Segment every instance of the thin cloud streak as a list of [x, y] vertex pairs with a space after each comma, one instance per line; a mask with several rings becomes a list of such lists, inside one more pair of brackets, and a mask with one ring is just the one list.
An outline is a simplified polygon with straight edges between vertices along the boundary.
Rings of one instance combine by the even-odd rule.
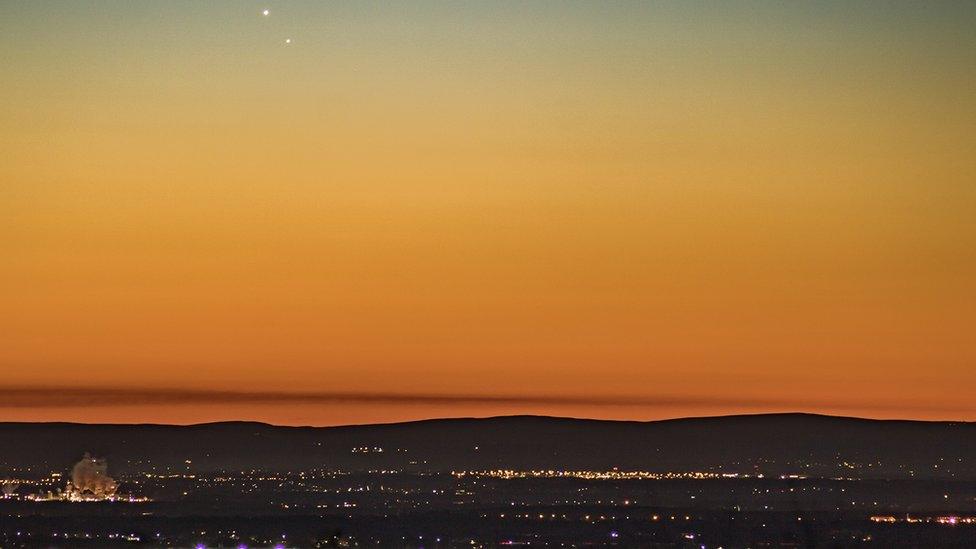
[[435, 406], [469, 405], [480, 406], [626, 407], [660, 408], [671, 407], [699, 407], [707, 409], [730, 408], [776, 408], [785, 411], [836, 409], [875, 411], [902, 411], [972, 412], [971, 408], [966, 407], [905, 402], [819, 400], [814, 399], [736, 398], [687, 395], [625, 396], [513, 395], [446, 394], [359, 392], [302, 392], [175, 389], [54, 387], [0, 387], [0, 408], [12, 409], [51, 408], [85, 408], [159, 405], [194, 406], [229, 404], [270, 405], [280, 404], [303, 405], [354, 405], [387, 404]]

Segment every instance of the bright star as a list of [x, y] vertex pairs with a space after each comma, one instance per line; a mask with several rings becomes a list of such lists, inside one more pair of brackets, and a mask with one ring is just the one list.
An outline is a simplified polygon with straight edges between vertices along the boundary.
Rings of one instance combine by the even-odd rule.
[[289, 38], [285, 40], [286, 45], [287, 44], [289, 44], [293, 41]]
[[262, 11], [262, 15], [267, 16], [270, 14], [270, 10], [269, 9], [265, 9]]

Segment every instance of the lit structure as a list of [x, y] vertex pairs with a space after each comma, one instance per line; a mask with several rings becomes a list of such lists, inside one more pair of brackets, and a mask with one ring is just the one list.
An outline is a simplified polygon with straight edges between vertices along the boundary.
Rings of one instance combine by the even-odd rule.
[[[119, 483], [108, 474], [108, 465], [105, 459], [95, 458], [86, 453], [82, 459], [72, 467], [71, 479], [66, 484], [64, 490], [52, 491], [29, 496], [26, 498], [35, 501], [59, 501], [82, 502], [113, 501], [136, 502], [147, 502], [150, 498], [118, 495]], [[51, 476], [56, 478], [61, 476], [56, 473]]]

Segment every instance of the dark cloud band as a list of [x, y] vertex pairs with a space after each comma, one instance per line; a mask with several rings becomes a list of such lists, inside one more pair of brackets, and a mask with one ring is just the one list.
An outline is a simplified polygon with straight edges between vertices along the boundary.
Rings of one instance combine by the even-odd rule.
[[262, 405], [289, 404], [329, 405], [334, 404], [356, 405], [387, 404], [435, 406], [467, 405], [492, 407], [513, 406], [584, 407], [632, 407], [657, 408], [686, 406], [707, 409], [775, 408], [784, 411], [835, 409], [916, 412], [921, 411], [972, 412], [968, 409], [903, 402], [774, 399], [770, 398], [736, 398], [670, 395], [646, 396], [620, 396], [499, 395], [347, 392], [304, 392], [174, 389], [60, 387], [21, 387], [0, 387], [0, 408], [48, 408], [168, 405], [185, 405], [190, 406], [240, 404]]

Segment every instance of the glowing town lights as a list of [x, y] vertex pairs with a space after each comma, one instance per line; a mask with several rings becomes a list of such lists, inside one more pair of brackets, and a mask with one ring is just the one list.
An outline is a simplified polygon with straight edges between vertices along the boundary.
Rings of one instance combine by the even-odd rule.
[[928, 524], [932, 523], [950, 526], [954, 526], [962, 524], [968, 525], [972, 525], [976, 524], [976, 516], [959, 516], [955, 515], [947, 516], [936, 516], [918, 517], [908, 516], [901, 518], [889, 515], [870, 516], [871, 521], [877, 523], [896, 523], [901, 522], [909, 524]]
[[458, 478], [469, 476], [495, 478], [507, 480], [512, 479], [535, 478], [573, 478], [585, 480], [706, 480], [736, 478], [750, 478], [751, 475], [734, 473], [696, 472], [661, 472], [639, 471], [621, 471], [617, 470], [605, 471], [595, 471], [585, 470], [579, 471], [545, 470], [519, 471], [511, 470], [489, 470], [485, 471], [455, 471], [451, 474]]

